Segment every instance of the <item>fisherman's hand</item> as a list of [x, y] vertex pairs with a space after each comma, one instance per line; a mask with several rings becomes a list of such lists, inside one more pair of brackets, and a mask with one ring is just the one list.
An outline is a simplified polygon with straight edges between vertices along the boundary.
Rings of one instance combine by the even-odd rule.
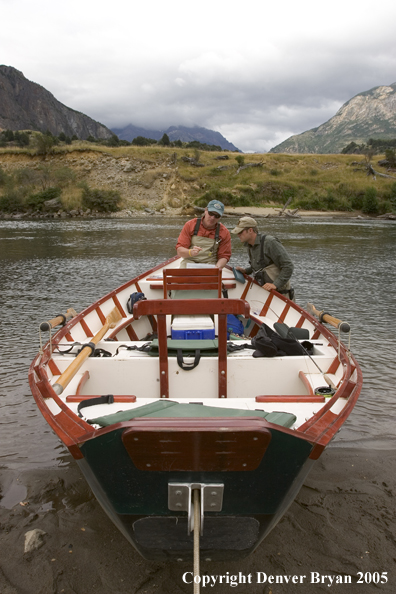
[[276, 290], [277, 290], [277, 288], [275, 284], [271, 283], [267, 283], [263, 285], [263, 288], [267, 290], [267, 291]]
[[197, 246], [193, 246], [193, 247], [189, 249], [189, 256], [197, 256], [198, 254], [202, 249], [201, 247]]
[[235, 269], [245, 274], [246, 274], [246, 270], [243, 267], [237, 266], [236, 265]]

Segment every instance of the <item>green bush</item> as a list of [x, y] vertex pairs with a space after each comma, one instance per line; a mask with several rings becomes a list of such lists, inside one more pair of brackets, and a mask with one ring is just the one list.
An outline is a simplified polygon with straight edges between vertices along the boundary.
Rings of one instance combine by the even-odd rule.
[[195, 200], [195, 205], [202, 207], [206, 207], [210, 200], [218, 200], [222, 202], [225, 206], [248, 206], [252, 204], [250, 197], [242, 195], [243, 196], [236, 195], [230, 192], [215, 189], [208, 191], [200, 197]]
[[82, 203], [83, 207], [100, 212], [115, 212], [119, 210], [119, 205], [121, 198], [120, 194], [116, 191], [112, 190], [106, 190], [92, 189], [85, 185], [83, 186]]
[[379, 208], [378, 210], [379, 214], [385, 214], [390, 213], [394, 211], [394, 207], [391, 201], [389, 200], [381, 200], [379, 203]]
[[363, 206], [364, 194], [360, 192], [351, 196], [350, 201], [352, 209], [357, 210], [362, 210]]
[[368, 187], [365, 192], [363, 200], [362, 211], [365, 214], [378, 214], [379, 210], [379, 203], [377, 195], [377, 190], [373, 187]]
[[57, 138], [56, 140], [50, 133], [42, 134], [38, 135], [36, 139], [37, 151], [37, 155], [46, 156], [53, 152], [53, 148], [56, 143]]
[[14, 213], [21, 212], [24, 210], [23, 203], [23, 196], [18, 190], [12, 190], [0, 197], [0, 211], [11, 214]]
[[60, 197], [62, 190], [58, 187], [51, 187], [31, 195], [27, 198], [26, 203], [27, 206], [36, 210], [42, 210], [45, 202]]
[[8, 177], [7, 173], [3, 170], [1, 166], [0, 167], [0, 186], [2, 186], [6, 185], [7, 181], [8, 181]]

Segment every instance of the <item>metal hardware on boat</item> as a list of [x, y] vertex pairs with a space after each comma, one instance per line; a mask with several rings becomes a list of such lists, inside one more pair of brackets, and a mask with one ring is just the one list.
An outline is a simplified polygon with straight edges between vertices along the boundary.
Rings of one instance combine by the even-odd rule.
[[183, 511], [187, 512], [188, 518], [188, 535], [193, 529], [193, 519], [192, 490], [200, 490], [200, 533], [203, 534], [204, 512], [218, 512], [222, 510], [223, 495], [224, 489], [224, 484], [187, 483], [168, 483], [168, 509], [175, 511]]

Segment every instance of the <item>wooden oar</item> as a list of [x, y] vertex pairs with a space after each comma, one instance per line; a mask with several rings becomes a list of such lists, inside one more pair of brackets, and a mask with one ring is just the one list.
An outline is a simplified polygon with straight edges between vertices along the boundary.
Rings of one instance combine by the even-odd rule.
[[[92, 350], [91, 346], [85, 346], [77, 356], [75, 359], [61, 375], [57, 381], [53, 386], [54, 391], [59, 395], [60, 395], [83, 364], [86, 358], [91, 354]], [[104, 336], [109, 329], [114, 327], [123, 318], [116, 306], [106, 318], [103, 326], [90, 342], [94, 347]]]
[[350, 325], [346, 322], [340, 320], [323, 311], [318, 311], [312, 303], [308, 303], [306, 308], [308, 312], [318, 318], [320, 322], [325, 322], [342, 331], [346, 333], [350, 332]]
[[48, 321], [41, 323], [40, 330], [44, 332], [50, 330], [60, 324], [64, 324], [67, 321], [73, 317], [77, 316], [76, 312], [73, 308], [69, 308], [65, 314], [60, 314], [56, 317]]

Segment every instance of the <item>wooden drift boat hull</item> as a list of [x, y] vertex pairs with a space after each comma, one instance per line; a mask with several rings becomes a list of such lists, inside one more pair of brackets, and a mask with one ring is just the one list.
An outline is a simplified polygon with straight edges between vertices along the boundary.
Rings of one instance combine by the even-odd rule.
[[[278, 293], [269, 293], [249, 278], [245, 284], [236, 283], [230, 268], [219, 272], [179, 272], [180, 259], [174, 258], [113, 291], [70, 320], [54, 335], [30, 366], [29, 379], [32, 393], [45, 419], [73, 455], [102, 508], [143, 557], [152, 560], [191, 560], [193, 553], [191, 492], [195, 489], [200, 493], [201, 530], [200, 551], [202, 558], [216, 561], [237, 560], [250, 554], [276, 525], [296, 496], [312, 466], [352, 411], [361, 390], [362, 378], [358, 364], [339, 338], [303, 309]], [[312, 355], [287, 356], [282, 352], [271, 358], [253, 356], [251, 342], [263, 322], [269, 327], [292, 326], [309, 336]], [[188, 336], [214, 331], [213, 347], [205, 352], [207, 340], [191, 342], [189, 338], [176, 341], [171, 338], [175, 322], [200, 322], [205, 318], [205, 331], [195, 328], [186, 331]], [[229, 315], [243, 321], [244, 337], [228, 333]], [[130, 294], [144, 293], [129, 314], [126, 305]], [[334, 387], [326, 398], [322, 389], [330, 384]], [[77, 344], [82, 348], [93, 356], [77, 354]]]

